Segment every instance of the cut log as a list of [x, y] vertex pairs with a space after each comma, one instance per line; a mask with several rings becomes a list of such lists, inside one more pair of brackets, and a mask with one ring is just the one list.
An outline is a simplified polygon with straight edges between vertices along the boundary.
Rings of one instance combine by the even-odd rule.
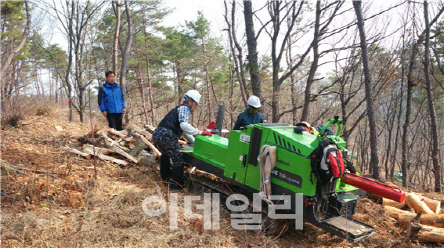
[[[108, 149], [95, 147], [96, 152], [98, 152], [102, 154], [116, 153], [121, 155], [125, 157], [135, 163], [138, 163], [138, 160], [124, 151], [116, 145], [114, 145], [113, 144], [112, 149]], [[93, 146], [91, 145], [86, 145], [83, 147], [89, 151], [87, 152], [93, 152]]]
[[394, 207], [400, 209], [404, 208], [406, 205], [407, 204], [397, 202], [386, 198], [383, 198], [383, 200], [382, 205], [385, 206], [389, 206]]
[[96, 155], [90, 148], [85, 148], [84, 151], [90, 153], [88, 154], [94, 155], [98, 157], [103, 160], [107, 161], [111, 161], [118, 164], [126, 166], [128, 163], [126, 161], [114, 158], [103, 154], [98, 151], [96, 151]]
[[119, 147], [117, 146], [119, 145], [113, 145], [113, 151], [114, 149], [115, 153], [117, 153], [125, 157], [133, 162], [137, 164], [138, 162], [138, 160], [134, 157], [127, 153]]
[[[438, 214], [440, 215], [432, 214], [422, 214], [419, 219], [419, 223], [435, 227], [444, 228], [444, 214]], [[399, 214], [399, 215], [398, 219], [399, 223], [407, 223], [411, 222], [411, 220], [417, 216], [413, 213], [409, 214], [403, 213], [404, 214]]]
[[109, 131], [109, 133], [116, 135], [122, 138], [126, 138], [128, 136], [122, 132], [120, 132], [116, 130], [113, 128], [112, 127]]
[[400, 214], [413, 215], [413, 219], [416, 214], [408, 211], [403, 210], [390, 206], [384, 206], [384, 209], [387, 214], [391, 217], [397, 219], [395, 220], [399, 220], [399, 216]]
[[151, 133], [141, 128], [136, 125], [132, 124], [130, 127], [133, 131], [145, 136], [148, 140], [152, 140], [152, 131]]
[[101, 126], [94, 126], [94, 128], [91, 134], [91, 131], [87, 134], [83, 137], [88, 137], [90, 138], [92, 134], [94, 134], [101, 130], [106, 130], [105, 127]]
[[121, 140], [115, 141], [106, 135], [107, 134], [102, 133], [102, 131], [98, 131], [97, 133], [98, 135], [103, 137], [104, 138], [104, 142], [106, 146], [106, 148], [112, 149], [113, 147], [113, 146], [117, 145], [118, 147], [126, 152], [128, 152], [131, 150], [127, 148], [119, 145], [119, 142], [123, 140]]
[[[83, 147], [83, 151], [88, 153], [89, 155], [89, 152], [94, 152], [106, 155], [110, 153], [114, 153], [114, 151], [115, 150], [111, 149], [96, 147], [92, 146], [94, 145], [85, 144]], [[91, 155], [93, 155], [92, 153]]]
[[155, 155], [159, 156], [160, 158], [161, 154], [160, 151], [151, 143], [147, 140], [148, 139], [143, 136], [143, 135], [136, 133], [142, 140], [144, 143], [148, 145]]
[[148, 125], [144, 125], [144, 129], [145, 127], [149, 132], [153, 133], [156, 128], [152, 126]]
[[80, 137], [76, 140], [81, 144], [79, 145], [89, 144], [94, 145], [98, 147], [104, 147], [106, 148], [107, 146], [105, 142], [105, 138], [102, 137], [94, 138], [83, 136], [84, 137]]
[[81, 156], [87, 158], [85, 159], [90, 159], [91, 157], [91, 155], [87, 153], [85, 153], [73, 148], [65, 147], [66, 150], [70, 152]]
[[421, 201], [423, 201], [435, 214], [439, 214], [440, 212], [441, 206], [441, 202], [437, 200], [431, 199], [427, 197], [425, 197], [419, 194], [417, 194]]
[[420, 199], [416, 194], [412, 193], [408, 193], [406, 196], [405, 202], [409, 207], [414, 209], [416, 213], [429, 214], [435, 214], [424, 202], [420, 200]]
[[416, 238], [421, 241], [433, 242], [440, 243], [444, 243], [444, 228], [437, 228], [417, 223], [410, 223], [407, 229], [407, 237], [410, 238]]
[[129, 153], [130, 155], [134, 156], [138, 155], [140, 151], [141, 151], [147, 147], [147, 144], [143, 142], [140, 142], [140, 143], [133, 147]]

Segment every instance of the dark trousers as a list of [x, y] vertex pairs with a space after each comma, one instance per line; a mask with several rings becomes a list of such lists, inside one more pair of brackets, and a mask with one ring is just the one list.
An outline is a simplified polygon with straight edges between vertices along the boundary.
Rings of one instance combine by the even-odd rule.
[[[152, 138], [155, 145], [160, 151], [162, 153], [160, 161], [160, 173], [162, 180], [167, 181], [171, 178], [174, 185], [183, 186], [184, 161], [182, 155], [180, 151], [180, 146], [177, 138], [172, 131], [162, 127], [157, 127], [153, 134]], [[172, 161], [172, 171], [171, 167], [170, 158]]]
[[122, 113], [108, 113], [106, 117], [107, 117], [108, 123], [110, 128], [113, 128], [117, 130], [122, 130], [122, 117], [123, 117]]

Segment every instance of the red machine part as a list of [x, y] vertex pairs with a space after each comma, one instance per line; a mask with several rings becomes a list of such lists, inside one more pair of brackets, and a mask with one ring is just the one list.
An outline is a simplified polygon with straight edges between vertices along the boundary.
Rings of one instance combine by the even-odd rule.
[[366, 191], [383, 197], [389, 199], [402, 203], [404, 202], [405, 198], [405, 193], [399, 188], [387, 185], [367, 178], [363, 177], [350, 173], [346, 173], [341, 179], [341, 182], [354, 186]]

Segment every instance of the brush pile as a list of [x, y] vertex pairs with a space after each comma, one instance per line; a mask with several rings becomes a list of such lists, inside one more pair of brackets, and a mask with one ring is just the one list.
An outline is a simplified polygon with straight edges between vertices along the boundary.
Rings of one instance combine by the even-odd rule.
[[66, 147], [65, 149], [70, 152], [84, 157], [85, 158], [90, 159], [92, 155], [105, 161], [109, 161], [124, 166], [128, 165], [129, 163], [138, 164], [146, 166], [152, 166], [157, 158], [161, 155], [160, 151], [152, 144], [152, 137], [153, 127], [147, 126], [143, 129], [132, 123], [125, 131], [119, 131], [105, 127], [95, 127], [93, 131], [83, 136], [78, 138], [78, 148], [70, 147]]

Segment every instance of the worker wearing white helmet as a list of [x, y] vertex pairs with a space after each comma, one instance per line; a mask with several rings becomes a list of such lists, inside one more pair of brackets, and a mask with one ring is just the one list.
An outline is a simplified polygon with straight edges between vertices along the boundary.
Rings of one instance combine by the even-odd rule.
[[[192, 112], [198, 107], [201, 97], [200, 93], [196, 90], [190, 90], [184, 95], [184, 100], [182, 104], [172, 109], [161, 121], [153, 133], [153, 141], [161, 152], [160, 173], [163, 181], [170, 181], [170, 189], [182, 189], [183, 185], [183, 177], [184, 161], [182, 155], [179, 151], [180, 147], [178, 140], [182, 134], [191, 142], [194, 143], [194, 135], [206, 135], [211, 136], [212, 134], [207, 131], [200, 131], [192, 126], [189, 122], [190, 117]], [[172, 161], [172, 171], [171, 169], [170, 158]]]
[[241, 114], [240, 113], [233, 128], [233, 130], [238, 130], [242, 127], [244, 127], [251, 124], [263, 123], [264, 119], [262, 113], [261, 115], [260, 111], [262, 107], [260, 100], [257, 96], [251, 95], [253, 96], [250, 96], [247, 102], [248, 106]]

